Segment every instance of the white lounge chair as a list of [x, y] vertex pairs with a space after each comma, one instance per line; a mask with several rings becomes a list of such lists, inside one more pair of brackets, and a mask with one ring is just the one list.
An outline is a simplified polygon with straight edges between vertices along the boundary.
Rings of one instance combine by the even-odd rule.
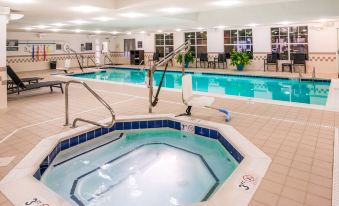
[[68, 73], [69, 67], [70, 69], [71, 61], [70, 59], [66, 59], [64, 63], [64, 67], [57, 67], [56, 69], [61, 71], [65, 71], [63, 72]]
[[186, 113], [185, 113], [179, 116], [185, 115], [190, 116], [192, 107], [196, 107], [201, 108], [203, 107], [215, 110], [224, 113], [226, 116], [226, 121], [229, 121], [231, 117], [230, 113], [228, 110], [221, 108], [216, 108], [212, 107], [213, 102], [214, 104], [215, 98], [206, 96], [195, 96], [193, 95], [192, 82], [192, 76], [187, 74], [185, 74], [182, 78], [182, 97], [183, 103], [187, 106]]

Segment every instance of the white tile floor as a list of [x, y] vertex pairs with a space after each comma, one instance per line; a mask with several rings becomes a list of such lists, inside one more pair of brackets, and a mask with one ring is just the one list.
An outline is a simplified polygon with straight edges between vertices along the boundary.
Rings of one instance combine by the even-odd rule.
[[[218, 98], [214, 106], [229, 108], [233, 115], [231, 125], [273, 159], [272, 164], [250, 205], [254, 206], [261, 205], [284, 206], [291, 205], [324, 206], [331, 205], [333, 150], [334, 127], [339, 127], [339, 113], [327, 111], [260, 103], [250, 104], [246, 101]], [[48, 89], [41, 89], [20, 95], [9, 95], [9, 109], [0, 110], [0, 157], [17, 156], [8, 166], [0, 167], [0, 180], [43, 138], [56, 134], [70, 129], [64, 126], [64, 96], [58, 90], [51, 94]], [[118, 115], [146, 114], [148, 110], [147, 97], [147, 89], [128, 86], [89, 82], [90, 86], [96, 90], [112, 107]], [[109, 117], [109, 113], [84, 89], [80, 85], [70, 86], [71, 118], [79, 116], [95, 120], [101, 120]], [[185, 108], [181, 102], [181, 93], [165, 91], [161, 95], [159, 105], [154, 109], [156, 113], [173, 113], [178, 114], [183, 112]], [[193, 117], [216, 122], [224, 122], [223, 116], [213, 111], [205, 109], [193, 109]], [[48, 72], [33, 72], [19, 74], [23, 76], [42, 75], [47, 79], [51, 78]], [[11, 205], [4, 196], [0, 193], [0, 206]]]

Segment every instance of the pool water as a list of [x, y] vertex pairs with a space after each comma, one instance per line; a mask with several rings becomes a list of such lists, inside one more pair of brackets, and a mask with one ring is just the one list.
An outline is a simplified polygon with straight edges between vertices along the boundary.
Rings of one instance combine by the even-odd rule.
[[[205, 92], [217, 94], [239, 96], [244, 97], [264, 99], [310, 104], [321, 105], [326, 105], [326, 103], [329, 91], [330, 81], [328, 80], [318, 80], [314, 81], [310, 80], [303, 80], [283, 78], [264, 77], [241, 75], [220, 74], [202, 73], [191, 73], [193, 78], [193, 90], [201, 92]], [[116, 68], [98, 72], [78, 74], [71, 75], [76, 77], [83, 78], [105, 80], [117, 82], [123, 82], [137, 84], [144, 84], [146, 74], [146, 70], [133, 69], [129, 68]], [[180, 89], [182, 84], [181, 80], [182, 76], [181, 72], [168, 71], [165, 77], [163, 86], [167, 88], [173, 88]], [[154, 77], [156, 85], [159, 85], [162, 75], [162, 71], [156, 71]]]
[[[327, 98], [331, 82], [328, 80], [318, 80], [314, 81], [305, 79], [301, 81], [295, 79], [267, 77], [240, 75], [202, 73], [191, 73], [193, 78], [193, 90], [203, 92], [254, 98], [292, 102], [320, 105], [326, 105]], [[112, 68], [105, 71], [79, 74], [75, 74], [71, 76], [83, 78], [105, 80], [117, 82], [123, 82], [137, 84], [145, 84], [146, 70], [133, 69], [127, 68]], [[167, 71], [164, 81], [163, 86], [169, 88], [180, 89], [182, 84], [181, 81], [182, 76], [181, 72]], [[155, 85], [159, 85], [162, 75], [162, 71], [156, 71], [154, 75]]]
[[[159, 129], [155, 130], [130, 131], [117, 140], [75, 158], [66, 157], [70, 152], [64, 151], [59, 154], [45, 173], [41, 180], [46, 185], [74, 205], [88, 205], [103, 206], [112, 205], [137, 206], [182, 205], [207, 200], [220, 185], [230, 176], [237, 166], [237, 162], [218, 141], [171, 129]], [[84, 145], [77, 145], [74, 149], [84, 151]]]

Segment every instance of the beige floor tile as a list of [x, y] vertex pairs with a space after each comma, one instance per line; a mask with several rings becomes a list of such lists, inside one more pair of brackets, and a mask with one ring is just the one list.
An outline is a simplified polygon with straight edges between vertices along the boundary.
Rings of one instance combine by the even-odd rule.
[[283, 189], [282, 193], [281, 194], [282, 197], [285, 197], [298, 202], [300, 203], [304, 203], [305, 202], [306, 192], [301, 190], [296, 189], [291, 187], [285, 186]]

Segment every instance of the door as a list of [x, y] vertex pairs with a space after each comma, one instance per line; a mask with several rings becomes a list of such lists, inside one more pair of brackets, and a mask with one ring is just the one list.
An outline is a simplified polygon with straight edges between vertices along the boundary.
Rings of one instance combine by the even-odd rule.
[[129, 51], [134, 50], [135, 50], [135, 39], [124, 39], [124, 54], [125, 56], [129, 56]]

